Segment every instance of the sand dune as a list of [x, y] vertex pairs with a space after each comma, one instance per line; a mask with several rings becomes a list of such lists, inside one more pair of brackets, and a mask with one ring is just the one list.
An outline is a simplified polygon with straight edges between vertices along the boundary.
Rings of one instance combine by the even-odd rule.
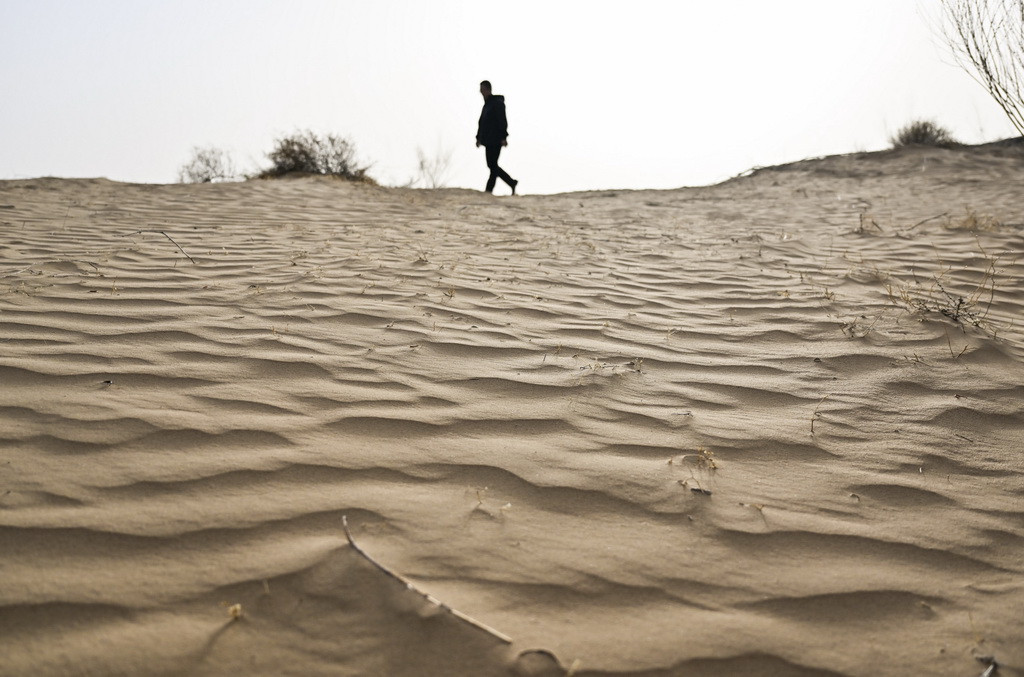
[[[670, 191], [612, 191], [500, 199], [464, 190], [409, 191], [312, 178], [216, 185], [129, 185], [100, 180], [40, 179], [0, 183], [0, 569], [0, 673], [7, 675], [631, 675], [972, 675], [985, 669], [976, 657], [995, 656], [1002, 675], [1024, 675], [1024, 161], [1011, 149], [911, 150], [815, 160], [758, 171], [718, 186]], [[361, 549], [423, 591], [512, 639], [511, 644], [466, 622], [384, 574], [347, 542], [341, 517]]]

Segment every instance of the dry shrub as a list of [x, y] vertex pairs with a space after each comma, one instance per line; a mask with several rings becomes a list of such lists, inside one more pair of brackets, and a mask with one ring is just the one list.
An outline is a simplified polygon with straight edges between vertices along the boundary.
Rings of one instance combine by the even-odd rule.
[[307, 129], [275, 140], [274, 149], [266, 155], [273, 165], [258, 174], [258, 178], [272, 178], [294, 173], [325, 175], [334, 176], [356, 181], [373, 181], [367, 175], [368, 167], [360, 167], [357, 162], [354, 145], [347, 139], [330, 133], [320, 137]]
[[959, 145], [950, 132], [932, 121], [926, 120], [918, 120], [910, 123], [901, 128], [890, 140], [893, 147], [898, 148], [915, 145], [921, 145], [947, 148]]
[[193, 147], [191, 160], [179, 169], [179, 183], [207, 183], [233, 180], [239, 177], [229, 155], [222, 150], [214, 147], [201, 148]]

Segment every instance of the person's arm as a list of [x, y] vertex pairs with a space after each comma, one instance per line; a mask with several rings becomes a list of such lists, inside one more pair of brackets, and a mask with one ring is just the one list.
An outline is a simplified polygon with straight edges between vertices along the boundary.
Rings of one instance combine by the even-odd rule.
[[502, 146], [507, 146], [508, 129], [505, 104], [504, 104], [503, 100], [500, 109], [500, 126], [502, 142]]

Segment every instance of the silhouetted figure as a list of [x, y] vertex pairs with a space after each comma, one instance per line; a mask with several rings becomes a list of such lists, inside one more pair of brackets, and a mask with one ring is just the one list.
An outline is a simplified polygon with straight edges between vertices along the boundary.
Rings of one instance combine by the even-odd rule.
[[480, 92], [484, 99], [484, 104], [479, 121], [476, 142], [477, 147], [484, 146], [486, 151], [486, 160], [490, 173], [486, 187], [487, 193], [492, 193], [498, 177], [511, 187], [514, 196], [518, 182], [510, 177], [498, 164], [498, 160], [502, 147], [507, 146], [507, 138], [508, 134], [504, 100], [503, 95], [493, 95], [490, 81], [485, 80], [480, 83]]

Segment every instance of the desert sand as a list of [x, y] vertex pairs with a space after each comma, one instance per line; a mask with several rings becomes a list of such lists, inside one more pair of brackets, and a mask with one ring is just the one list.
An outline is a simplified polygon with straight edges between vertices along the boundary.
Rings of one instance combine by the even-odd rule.
[[0, 182], [0, 673], [4, 675], [303, 675], [360, 676], [979, 675], [994, 656], [1001, 675], [1024, 675], [1024, 151], [998, 146], [944, 150], [921, 148], [826, 158], [759, 170], [720, 185], [667, 191], [612, 191], [505, 198], [464, 190], [409, 191], [314, 177], [204, 185], [139, 185], [49, 178]]

